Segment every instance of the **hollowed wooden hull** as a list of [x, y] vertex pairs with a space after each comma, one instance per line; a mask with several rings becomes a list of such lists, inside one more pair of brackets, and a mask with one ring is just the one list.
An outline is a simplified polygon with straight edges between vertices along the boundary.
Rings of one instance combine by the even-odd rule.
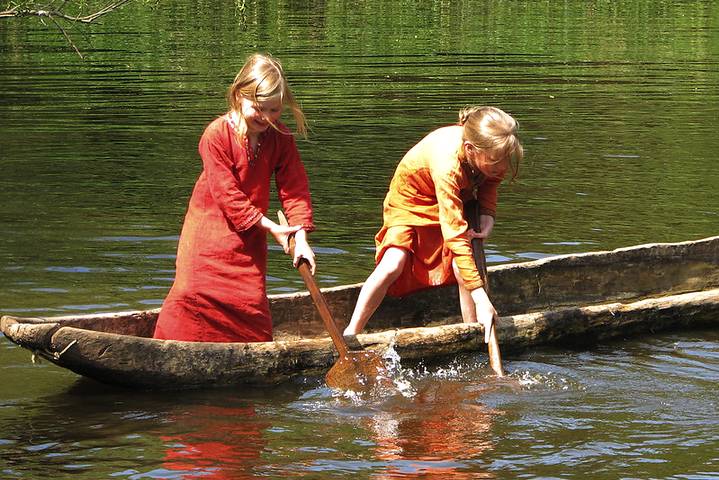
[[[691, 242], [643, 245], [610, 251], [558, 256], [537, 261], [489, 267], [493, 303], [501, 316], [496, 328], [502, 350], [505, 354], [543, 344], [573, 345], [596, 342], [613, 337], [677, 328], [719, 325], [719, 236]], [[66, 369], [102, 382], [130, 387], [169, 389], [275, 383], [299, 376], [325, 373], [333, 364], [336, 353], [307, 293], [270, 296], [276, 341], [259, 343], [204, 343], [155, 340], [151, 338], [159, 310], [45, 318], [1, 317], [0, 330], [12, 341]], [[461, 324], [456, 288], [444, 286], [399, 299], [387, 298], [369, 323], [370, 332], [349, 340], [351, 344], [384, 352], [391, 347], [405, 360], [416, 360], [486, 349], [479, 324]], [[349, 318], [361, 284], [325, 289], [324, 294], [338, 324]]]

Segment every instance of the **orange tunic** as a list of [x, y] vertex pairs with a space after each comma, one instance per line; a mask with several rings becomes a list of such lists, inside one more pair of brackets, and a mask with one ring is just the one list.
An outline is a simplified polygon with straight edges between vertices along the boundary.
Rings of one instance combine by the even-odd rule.
[[237, 342], [272, 340], [272, 325], [266, 292], [267, 240], [265, 231], [255, 225], [269, 209], [270, 179], [274, 173], [279, 196], [290, 224], [304, 226], [308, 231], [313, 229], [312, 212], [307, 176], [293, 137], [284, 126], [279, 125], [287, 133], [281, 133], [271, 128], [261, 135], [257, 158], [248, 156], [247, 147], [240, 142], [231, 126], [229, 117], [225, 115], [212, 122], [206, 129], [200, 141], [199, 151], [203, 164], [203, 170], [194, 187], [178, 245], [175, 281], [163, 304], [153, 338], [194, 341]]
[[455, 125], [438, 129], [430, 133], [406, 153], [396, 170], [385, 199], [383, 212], [384, 224], [375, 239], [377, 247], [376, 260], [378, 264], [387, 248], [392, 246], [403, 248], [411, 252], [411, 259], [398, 279], [388, 290], [389, 295], [400, 296], [425, 288], [456, 283], [451, 264], [455, 260], [466, 287], [471, 290], [481, 287], [483, 283], [473, 259], [470, 241], [464, 235], [468, 227], [463, 212], [464, 201], [471, 199], [475, 194], [480, 205], [481, 213], [494, 216], [496, 209], [497, 191], [501, 178], [487, 179], [480, 174], [474, 174], [468, 164], [460, 162], [458, 155], [462, 145], [462, 126]]

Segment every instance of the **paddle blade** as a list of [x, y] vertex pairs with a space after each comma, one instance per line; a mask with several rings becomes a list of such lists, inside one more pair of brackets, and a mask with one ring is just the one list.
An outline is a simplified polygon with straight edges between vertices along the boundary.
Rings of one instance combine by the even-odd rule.
[[326, 382], [329, 387], [344, 390], [352, 390], [357, 392], [368, 391], [379, 385], [393, 385], [388, 371], [382, 359], [376, 352], [368, 351], [348, 351], [346, 355], [340, 357], [326, 375]]

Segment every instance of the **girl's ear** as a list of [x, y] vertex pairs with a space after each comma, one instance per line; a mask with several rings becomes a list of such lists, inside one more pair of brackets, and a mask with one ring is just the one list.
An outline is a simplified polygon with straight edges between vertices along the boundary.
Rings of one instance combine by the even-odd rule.
[[477, 156], [477, 155], [480, 151], [477, 146], [472, 143], [468, 141], [464, 141], [463, 146], [465, 157], [469, 160], [471, 156], [473, 162], [475, 160]]

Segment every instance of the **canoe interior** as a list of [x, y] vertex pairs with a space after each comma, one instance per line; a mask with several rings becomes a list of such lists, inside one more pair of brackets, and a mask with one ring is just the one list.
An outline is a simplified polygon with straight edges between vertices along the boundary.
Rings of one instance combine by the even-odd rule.
[[[558, 309], [564, 307], [611, 302], [621, 302], [719, 288], [719, 236], [701, 240], [671, 244], [650, 244], [610, 251], [558, 256], [536, 261], [490, 267], [489, 274], [493, 303], [502, 316]], [[425, 290], [406, 298], [386, 298], [368, 325], [370, 332], [396, 328], [451, 324], [462, 321], [455, 286]], [[285, 340], [326, 336], [321, 318], [317, 314], [308, 293], [272, 295], [270, 299], [276, 340]], [[143, 337], [152, 337], [159, 309], [155, 310], [58, 317], [16, 319], [24, 323], [55, 323], [89, 330]], [[354, 307], [361, 284], [322, 289], [339, 327], [343, 329]]]

